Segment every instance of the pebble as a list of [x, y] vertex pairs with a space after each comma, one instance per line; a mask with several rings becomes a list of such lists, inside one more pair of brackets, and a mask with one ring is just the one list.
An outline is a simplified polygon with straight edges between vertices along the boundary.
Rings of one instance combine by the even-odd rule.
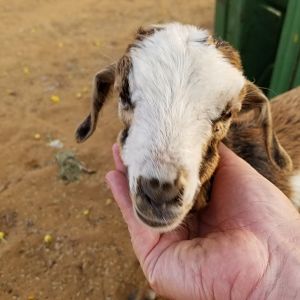
[[108, 198], [109, 199], [106, 199], [105, 205], [110, 205], [112, 203], [112, 199]]
[[60, 149], [64, 147], [64, 145], [60, 140], [56, 139], [48, 143], [49, 146], [53, 148]]
[[41, 137], [42, 136], [38, 133], [35, 133], [34, 135], [34, 139], [39, 140]]

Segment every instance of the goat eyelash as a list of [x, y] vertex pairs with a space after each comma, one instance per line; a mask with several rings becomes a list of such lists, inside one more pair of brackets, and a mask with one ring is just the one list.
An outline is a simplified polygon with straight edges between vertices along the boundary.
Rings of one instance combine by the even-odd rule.
[[227, 111], [223, 111], [221, 115], [221, 118], [224, 119], [225, 118], [226, 119], [231, 117], [232, 115], [232, 114], [231, 110]]
[[212, 124], [214, 124], [220, 121], [225, 121], [229, 119], [232, 115], [232, 114], [231, 110], [224, 110], [219, 117], [211, 121]]
[[123, 146], [124, 146], [125, 143], [128, 136], [129, 131], [129, 127], [125, 127], [127, 128], [123, 129], [123, 132], [122, 130], [120, 141]]
[[123, 110], [127, 111], [135, 109], [134, 108], [134, 106], [131, 101], [130, 98], [125, 99], [120, 97], [120, 102]]

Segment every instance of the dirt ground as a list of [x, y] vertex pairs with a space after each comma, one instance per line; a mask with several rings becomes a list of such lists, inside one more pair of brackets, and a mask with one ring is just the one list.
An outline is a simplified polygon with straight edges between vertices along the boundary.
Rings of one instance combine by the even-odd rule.
[[[0, 97], [1, 101], [0, 112], [1, 127], [0, 134], [0, 231], [6, 235], [0, 241], [0, 299], [24, 299], [28, 300], [55, 299], [127, 299], [144, 279], [132, 250], [127, 229], [104, 181], [104, 174], [112, 168], [111, 147], [116, 138], [119, 127], [116, 110], [116, 101], [111, 100], [102, 113], [97, 132], [85, 144], [77, 145], [73, 136], [75, 128], [88, 111], [92, 77], [99, 69], [113, 61], [121, 55], [138, 25], [174, 20], [203, 26], [211, 29], [213, 24], [214, 0], [166, 1], [151, 1], [129, 0], [125, 1], [97, 0], [72, 1], [68, 0], [14, 0], [8, 1], [0, 0]], [[78, 181], [67, 184], [58, 178], [58, 167], [54, 156], [60, 150], [52, 148], [47, 144], [54, 139], [59, 139], [64, 145], [63, 150], [70, 149], [75, 152], [76, 156], [90, 168], [96, 170], [95, 174], [83, 174]], [[47, 234], [52, 236], [52, 242], [45, 243], [44, 238]]]

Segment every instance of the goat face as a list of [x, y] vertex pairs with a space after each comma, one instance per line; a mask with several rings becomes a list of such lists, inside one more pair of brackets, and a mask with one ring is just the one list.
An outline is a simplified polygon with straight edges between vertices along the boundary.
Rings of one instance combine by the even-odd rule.
[[119, 95], [119, 115], [124, 124], [124, 128], [118, 137], [124, 163], [127, 167], [130, 190], [136, 214], [145, 224], [160, 231], [168, 231], [179, 225], [193, 206], [203, 184], [209, 180], [215, 169], [218, 161], [217, 146], [227, 133], [233, 114], [241, 110], [247, 83], [242, 73], [239, 57], [236, 51], [226, 43], [214, 40], [205, 30], [173, 23], [161, 26], [140, 29], [133, 44], [129, 45], [126, 53], [117, 63], [110, 66], [96, 75], [91, 113], [77, 130], [77, 140], [82, 141], [91, 135], [95, 128], [98, 114], [112, 84]]

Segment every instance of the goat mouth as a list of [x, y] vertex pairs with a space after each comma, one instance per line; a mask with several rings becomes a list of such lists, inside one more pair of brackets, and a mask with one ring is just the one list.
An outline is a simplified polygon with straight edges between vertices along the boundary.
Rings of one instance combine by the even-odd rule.
[[[151, 206], [145, 205], [145, 202], [140, 203], [140, 206], [135, 200], [134, 209], [137, 218], [146, 225], [152, 228], [161, 232], [166, 232], [171, 230], [177, 227], [177, 226], [181, 221], [182, 211], [175, 208], [176, 207], [164, 208], [165, 209], [160, 208], [156, 208]], [[171, 208], [175, 209], [175, 211]]]
[[159, 232], [168, 232], [177, 228], [192, 208], [199, 193], [200, 187], [195, 191], [193, 198], [192, 196], [192, 201], [188, 201], [183, 199], [182, 198], [180, 202], [176, 201], [172, 201], [168, 203], [163, 203], [157, 206], [153, 205], [151, 202], [141, 190], [137, 193], [132, 193], [131, 195], [133, 203], [134, 211], [136, 216], [141, 222]]
[[140, 220], [147, 225], [154, 228], [158, 228], [167, 227], [173, 224], [173, 222], [171, 221], [168, 222], [167, 220], [161, 221], [163, 220], [157, 220], [149, 219], [142, 214], [138, 209], [135, 209], [137, 215]]

